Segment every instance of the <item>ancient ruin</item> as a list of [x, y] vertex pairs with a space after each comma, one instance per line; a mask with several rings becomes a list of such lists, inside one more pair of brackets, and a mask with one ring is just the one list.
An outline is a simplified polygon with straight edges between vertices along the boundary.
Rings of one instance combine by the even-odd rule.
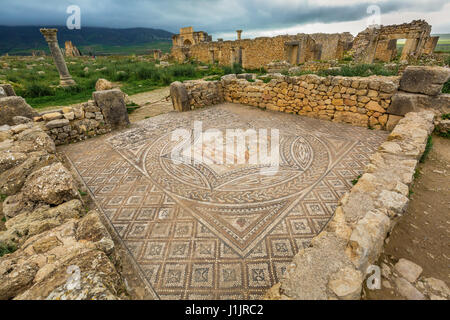
[[77, 57], [82, 56], [81, 51], [74, 45], [73, 45], [71, 41], [66, 41], [65, 44], [65, 48], [64, 52], [66, 57]]
[[77, 84], [72, 78], [69, 72], [61, 50], [58, 43], [57, 34], [58, 29], [40, 29], [40, 31], [45, 38], [48, 44], [51, 54], [53, 58], [58, 71], [60, 75], [60, 85], [63, 87], [73, 86]]
[[350, 33], [330, 34], [317, 33], [313, 34], [282, 35], [274, 37], [263, 37], [252, 39], [242, 39], [242, 30], [237, 30], [237, 38], [233, 41], [224, 41], [220, 39], [213, 41], [211, 36], [202, 31], [196, 32], [190, 27], [180, 29], [180, 34], [173, 36], [173, 46], [171, 54], [173, 58], [180, 62], [190, 59], [195, 59], [204, 63], [227, 65], [239, 64], [248, 69], [253, 69], [265, 67], [270, 63], [278, 61], [285, 61], [291, 65], [297, 65], [312, 61], [319, 61], [338, 60], [343, 58], [345, 53], [353, 53], [356, 60], [367, 63], [371, 63], [376, 60], [388, 62], [394, 59], [397, 54], [397, 39], [406, 39], [406, 43], [402, 53], [401, 59], [417, 58], [422, 54], [432, 54], [439, 38], [430, 36], [431, 27], [427, 22], [419, 20], [407, 24], [378, 27], [374, 26], [363, 31], [354, 38]]
[[358, 34], [353, 43], [353, 48], [356, 60], [367, 63], [371, 63], [375, 60], [386, 62], [393, 60], [397, 55], [397, 40], [402, 39], [407, 39], [402, 52], [400, 60], [407, 60], [410, 58], [416, 58], [423, 54], [429, 54], [433, 53], [439, 38], [439, 37], [430, 37], [431, 27], [426, 21], [421, 20], [417, 20], [410, 23], [406, 23], [399, 25], [384, 26], [376, 27], [378, 26], [370, 27]]

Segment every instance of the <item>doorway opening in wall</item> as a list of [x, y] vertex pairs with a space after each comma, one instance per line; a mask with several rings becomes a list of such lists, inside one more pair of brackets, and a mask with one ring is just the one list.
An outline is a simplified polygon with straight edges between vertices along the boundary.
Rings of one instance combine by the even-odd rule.
[[397, 49], [396, 61], [400, 61], [404, 47], [405, 47], [406, 41], [408, 39], [397, 39], [397, 45], [396, 43]]

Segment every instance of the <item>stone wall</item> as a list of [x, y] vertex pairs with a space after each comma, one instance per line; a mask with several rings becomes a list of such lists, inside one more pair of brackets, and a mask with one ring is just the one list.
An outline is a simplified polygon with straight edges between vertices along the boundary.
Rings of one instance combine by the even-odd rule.
[[284, 35], [273, 37], [263, 37], [252, 39], [244, 39], [232, 41], [206, 41], [198, 42], [191, 46], [181, 46], [173, 45], [171, 56], [179, 62], [192, 58], [205, 63], [218, 63], [221, 65], [231, 65], [235, 63], [241, 64], [244, 68], [253, 69], [261, 68], [274, 61], [286, 61], [293, 65], [295, 65], [313, 60], [321, 60], [339, 59], [343, 57], [344, 51], [350, 48], [353, 38], [350, 33], [344, 33], [340, 34], [310, 34]]
[[402, 52], [401, 60], [407, 60], [410, 58], [416, 58], [423, 54], [432, 54], [437, 43], [437, 39], [430, 37], [431, 27], [428, 23], [422, 20], [415, 20], [410, 23], [406, 23], [399, 25], [394, 25], [374, 27], [370, 27], [359, 33], [353, 43], [353, 48], [355, 60], [367, 63], [371, 63], [376, 60], [388, 62], [395, 58], [397, 54], [397, 40], [402, 39], [407, 39]]
[[261, 80], [255, 80], [250, 82], [245, 79], [239, 79], [233, 75], [224, 76], [221, 81], [191, 81], [185, 83], [191, 107], [196, 108], [212, 105], [211, 101], [224, 101], [243, 104], [271, 110], [297, 114], [322, 119], [379, 129], [385, 129], [393, 125], [389, 120], [387, 110], [398, 87], [398, 78], [392, 77], [349, 78], [345, 77], [321, 77], [314, 75], [304, 75], [296, 77], [282, 76], [276, 76], [267, 83]]
[[106, 123], [103, 115], [100, 109], [92, 99], [88, 102], [78, 107], [65, 107], [60, 110], [44, 113], [34, 118], [34, 121], [41, 124], [43, 128], [55, 142], [56, 145], [60, 145], [83, 140], [97, 135], [104, 134], [111, 131], [111, 127]]
[[[54, 142], [39, 125], [30, 122], [0, 129], [0, 219], [6, 219], [5, 227], [0, 225], [0, 248], [3, 255], [0, 259], [0, 300], [16, 299], [21, 300], [39, 300], [43, 299], [64, 300], [121, 299], [126, 297], [125, 283], [116, 268], [120, 264], [113, 240], [101, 222], [99, 214], [96, 210], [87, 212], [72, 175], [58, 159]], [[79, 282], [73, 279], [79, 273]]]
[[334, 216], [322, 232], [313, 239], [309, 247], [300, 251], [287, 269], [285, 277], [266, 294], [266, 299], [360, 299], [364, 280], [369, 272], [367, 268], [377, 260], [382, 250], [385, 239], [394, 226], [397, 220], [405, 211], [409, 201], [408, 194], [418, 162], [425, 149], [428, 137], [433, 130], [434, 113], [430, 111], [409, 113], [400, 121], [376, 153], [372, 155], [364, 173], [356, 184], [341, 200]]
[[112, 130], [129, 125], [129, 120], [125, 103], [125, 95], [118, 89], [93, 92], [93, 99], [79, 106], [68, 107], [39, 114], [25, 102], [23, 98], [15, 96], [11, 96], [0, 98], [0, 125], [7, 125], [9, 126], [33, 121], [39, 125], [52, 138], [56, 145], [60, 145], [83, 140], [97, 135], [104, 134]]
[[437, 114], [450, 113], [450, 95], [441, 93], [444, 83], [450, 79], [450, 69], [439, 67], [422, 67], [408, 66], [401, 77], [383, 77], [379, 76], [365, 77], [347, 77], [335, 76], [321, 77], [311, 74], [299, 76], [285, 76], [278, 74], [272, 74], [261, 77], [265, 80], [255, 79], [254, 74], [227, 75], [216, 81], [195, 80], [177, 84], [178, 90], [185, 92], [185, 101], [186, 105], [183, 110], [175, 108], [180, 111], [184, 111], [220, 103], [225, 101], [253, 106], [265, 109], [301, 115], [376, 129], [391, 130], [406, 113], [414, 111], [430, 110]]

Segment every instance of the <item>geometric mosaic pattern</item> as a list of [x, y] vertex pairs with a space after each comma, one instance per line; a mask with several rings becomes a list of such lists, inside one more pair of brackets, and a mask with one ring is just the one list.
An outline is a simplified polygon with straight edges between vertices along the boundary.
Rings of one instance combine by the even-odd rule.
[[[362, 173], [369, 157], [386, 138], [387, 133], [293, 115], [266, 111], [238, 105], [226, 104], [184, 113], [170, 113], [136, 123], [132, 128], [68, 146], [63, 149], [94, 196], [101, 209], [108, 218], [159, 297], [163, 299], [256, 299], [281, 278], [286, 267], [298, 251], [308, 245], [312, 237], [319, 233], [330, 219], [342, 195], [352, 187], [351, 181]], [[194, 121], [202, 121], [204, 130], [214, 128], [222, 132], [226, 129], [259, 129], [277, 128], [280, 133], [280, 166], [278, 172], [269, 176], [260, 175], [258, 166], [246, 165], [183, 164], [172, 161], [169, 155], [174, 146], [171, 136], [172, 131], [178, 128], [192, 129]]]

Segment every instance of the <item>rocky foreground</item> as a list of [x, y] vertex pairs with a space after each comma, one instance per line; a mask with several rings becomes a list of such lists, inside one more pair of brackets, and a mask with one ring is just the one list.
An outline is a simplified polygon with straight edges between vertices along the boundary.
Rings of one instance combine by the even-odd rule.
[[53, 140], [39, 127], [30, 122], [11, 126], [5, 125], [0, 128], [0, 194], [4, 200], [0, 205], [0, 216], [4, 216], [6, 230], [0, 230], [0, 245], [9, 253], [0, 258], [0, 299], [120, 299], [126, 297], [126, 290], [121, 277], [116, 268], [119, 264], [119, 258], [115, 251], [114, 243], [106, 229], [101, 222], [97, 211], [87, 212], [71, 174], [58, 159]]

